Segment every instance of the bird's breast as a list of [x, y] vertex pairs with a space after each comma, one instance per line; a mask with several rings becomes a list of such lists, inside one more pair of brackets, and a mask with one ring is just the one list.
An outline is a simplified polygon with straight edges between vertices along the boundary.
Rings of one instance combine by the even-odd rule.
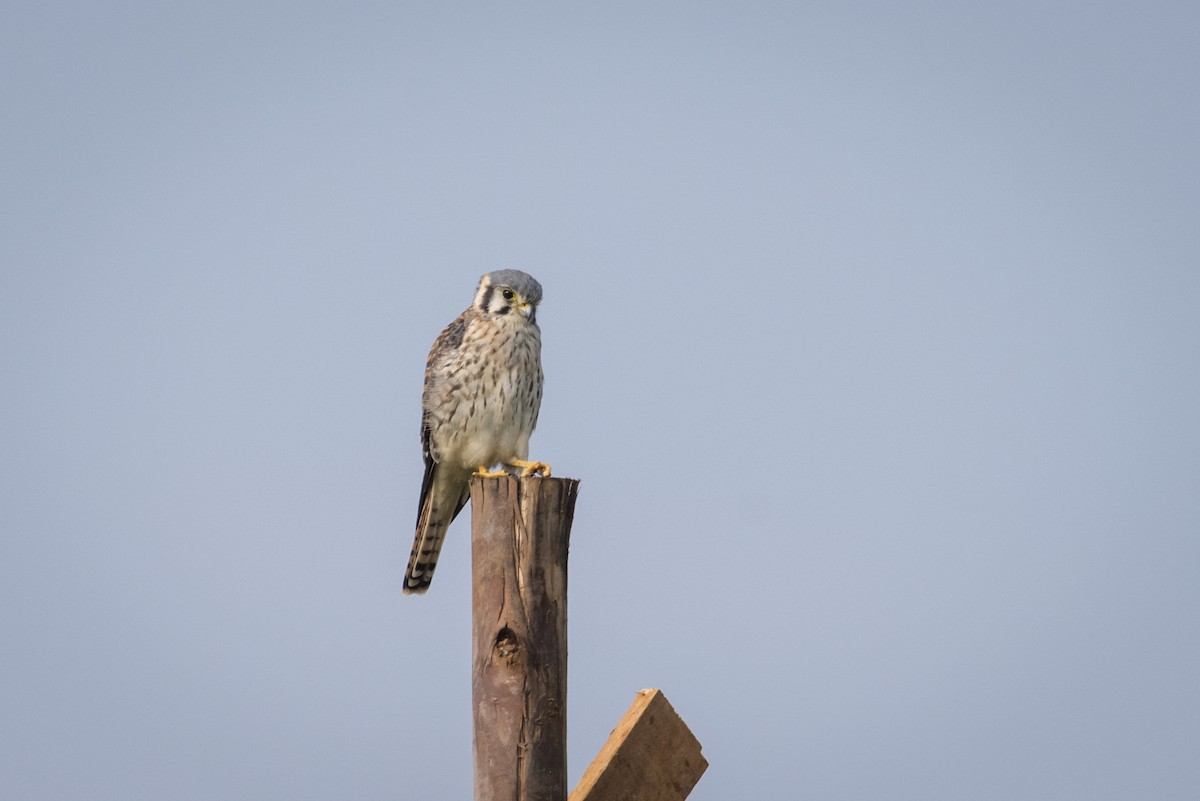
[[525, 458], [541, 402], [542, 378], [540, 363], [540, 337], [536, 327], [517, 317], [497, 323], [472, 326], [462, 341], [455, 358], [440, 371], [433, 393], [427, 385], [425, 404], [436, 459], [469, 468], [488, 466]]

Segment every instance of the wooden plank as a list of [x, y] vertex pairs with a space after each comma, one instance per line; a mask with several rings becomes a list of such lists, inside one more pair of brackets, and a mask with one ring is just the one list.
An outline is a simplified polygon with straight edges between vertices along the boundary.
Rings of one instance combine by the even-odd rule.
[[701, 753], [700, 744], [659, 689], [647, 689], [640, 692], [570, 796], [568, 801], [681, 801], [686, 798], [709, 765]]
[[472, 673], [475, 801], [562, 801], [566, 795], [567, 552], [578, 481], [569, 479], [499, 477], [471, 479], [472, 514], [473, 622]]

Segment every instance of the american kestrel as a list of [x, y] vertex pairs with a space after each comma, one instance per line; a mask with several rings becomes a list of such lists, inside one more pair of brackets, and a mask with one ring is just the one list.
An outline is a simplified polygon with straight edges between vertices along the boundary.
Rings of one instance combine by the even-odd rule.
[[542, 298], [542, 287], [532, 276], [517, 270], [502, 270], [482, 275], [472, 305], [442, 331], [432, 346], [425, 370], [421, 435], [425, 464], [414, 542], [403, 586], [404, 594], [423, 593], [428, 589], [447, 528], [468, 501], [471, 474], [504, 475], [504, 471], [490, 472], [491, 467], [501, 465], [522, 470], [521, 475], [550, 475], [549, 465], [527, 461], [529, 439], [537, 423], [543, 388], [540, 333], [535, 312]]

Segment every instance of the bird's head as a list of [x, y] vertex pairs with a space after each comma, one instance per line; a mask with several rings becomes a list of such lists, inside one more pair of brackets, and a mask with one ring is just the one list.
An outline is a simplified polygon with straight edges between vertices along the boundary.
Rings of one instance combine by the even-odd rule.
[[515, 312], [525, 318], [531, 323], [536, 322], [536, 309], [542, 298], [542, 287], [532, 276], [518, 270], [501, 270], [482, 275], [475, 297], [474, 307], [480, 311], [490, 314], [505, 315]]

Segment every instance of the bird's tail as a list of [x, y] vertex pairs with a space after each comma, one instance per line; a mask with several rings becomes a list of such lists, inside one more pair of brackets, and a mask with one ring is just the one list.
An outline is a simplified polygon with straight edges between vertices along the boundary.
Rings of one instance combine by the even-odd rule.
[[446, 532], [450, 524], [469, 499], [469, 473], [463, 476], [449, 475], [449, 471], [440, 468], [431, 462], [427, 468], [420, 501], [413, 547], [406, 571], [403, 588], [403, 594], [422, 594], [428, 589], [437, 563]]

